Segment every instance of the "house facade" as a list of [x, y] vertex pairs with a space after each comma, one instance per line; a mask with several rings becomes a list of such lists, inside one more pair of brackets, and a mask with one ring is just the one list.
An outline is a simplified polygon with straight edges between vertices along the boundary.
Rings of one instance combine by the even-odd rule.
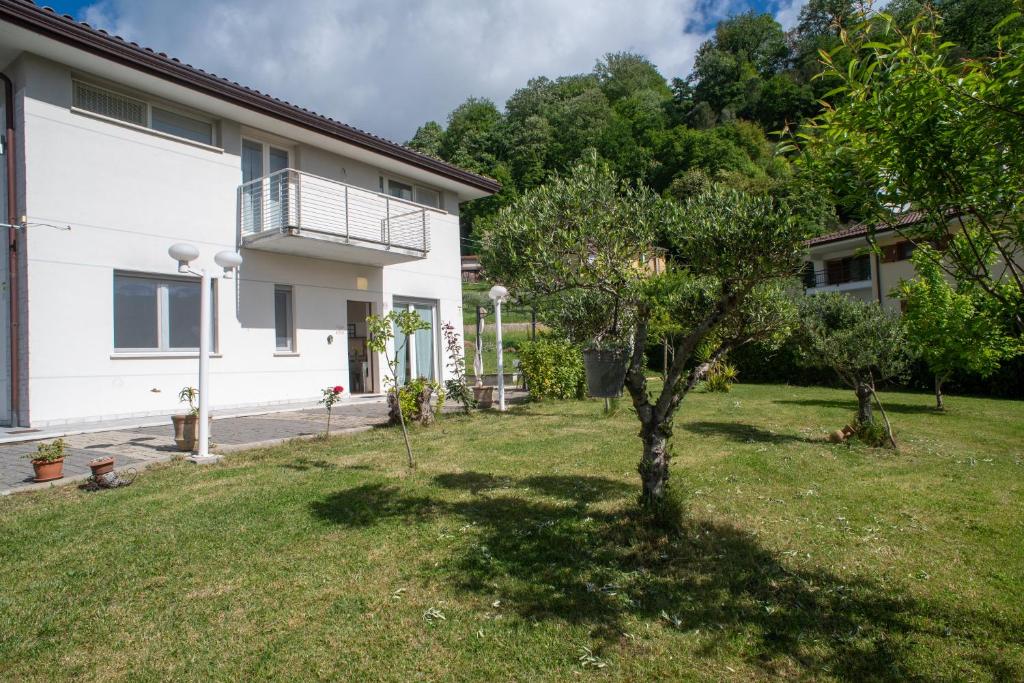
[[0, 70], [4, 76], [3, 219], [12, 257], [0, 265], [4, 283], [0, 317], [0, 423], [31, 426], [166, 414], [179, 409], [177, 391], [196, 382], [200, 280], [180, 273], [167, 252], [172, 243], [191, 243], [201, 252], [193, 266], [220, 273], [212, 258], [221, 250], [239, 251], [244, 261], [234, 278], [214, 280], [210, 405], [215, 409], [285, 406], [319, 398], [321, 387], [340, 384], [353, 394], [383, 391], [383, 360], [367, 350], [365, 317], [399, 307], [417, 311], [431, 326], [402, 345], [399, 378], [447, 376], [439, 327], [446, 321], [461, 321], [460, 203], [495, 193], [500, 186], [494, 181], [231, 82], [20, 0], [0, 0]]
[[[902, 280], [912, 280], [916, 273], [910, 260], [915, 245], [900, 234], [899, 228], [910, 228], [924, 217], [914, 211], [902, 214], [893, 227], [880, 227], [875, 229], [873, 239], [868, 225], [860, 223], [808, 240], [805, 267], [802, 276], [806, 294], [834, 291], [865, 301], [876, 302], [887, 309], [901, 311], [901, 301], [893, 295]], [[871, 249], [870, 237], [878, 247], [878, 251]]]

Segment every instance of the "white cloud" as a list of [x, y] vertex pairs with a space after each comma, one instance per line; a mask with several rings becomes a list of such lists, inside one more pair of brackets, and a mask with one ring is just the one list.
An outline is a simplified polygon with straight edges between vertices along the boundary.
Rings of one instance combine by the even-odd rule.
[[443, 118], [469, 95], [491, 97], [500, 107], [513, 90], [538, 74], [552, 77], [591, 70], [597, 58], [608, 52], [630, 50], [645, 54], [667, 78], [688, 73], [704, 27], [720, 13], [699, 0], [523, 0], [515, 2], [448, 0], [350, 0], [341, 3], [328, 0], [104, 0], [86, 9], [82, 20], [217, 74], [392, 139], [407, 140], [422, 121]]

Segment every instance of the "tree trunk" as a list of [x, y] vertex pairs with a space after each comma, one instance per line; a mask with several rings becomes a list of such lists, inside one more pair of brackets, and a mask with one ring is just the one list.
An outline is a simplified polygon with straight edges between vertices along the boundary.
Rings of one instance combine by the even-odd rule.
[[944, 403], [942, 390], [943, 378], [936, 374], [934, 383], [936, 403], [936, 409], [940, 411], [944, 411]]
[[857, 419], [859, 424], [871, 424], [873, 421], [872, 407], [871, 403], [873, 392], [872, 387], [866, 383], [857, 384], [856, 393], [858, 400], [858, 410]]
[[658, 503], [664, 498], [666, 485], [669, 477], [669, 464], [670, 456], [668, 448], [668, 436], [662, 427], [649, 427], [645, 425], [641, 431], [641, 437], [643, 441], [643, 454], [638, 470], [642, 480], [642, 498], [645, 506], [652, 507]]

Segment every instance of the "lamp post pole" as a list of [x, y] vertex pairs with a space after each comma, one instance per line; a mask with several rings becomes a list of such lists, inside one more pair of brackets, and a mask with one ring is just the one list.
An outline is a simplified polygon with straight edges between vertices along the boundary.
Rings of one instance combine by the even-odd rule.
[[508, 290], [504, 287], [500, 285], [495, 285], [490, 289], [488, 294], [490, 299], [495, 302], [496, 326], [497, 365], [498, 387], [499, 411], [504, 412], [506, 408], [505, 401], [503, 360], [502, 335], [501, 306], [503, 302], [508, 296]]
[[495, 303], [496, 319], [497, 370], [498, 391], [499, 405], [499, 411], [504, 412], [506, 408], [505, 403], [504, 371], [503, 364], [502, 327], [501, 309], [502, 303], [501, 299], [497, 299]]
[[199, 361], [198, 382], [199, 386], [198, 427], [198, 446], [196, 454], [188, 459], [198, 463], [209, 461], [211, 457], [209, 453], [209, 368], [210, 345], [212, 334], [211, 298], [212, 278], [206, 269], [201, 269]]
[[[204, 267], [197, 272], [188, 265], [199, 256], [199, 250], [191, 244], [177, 243], [168, 248], [168, 254], [178, 262], [178, 272], [191, 274], [200, 276], [199, 355], [198, 389], [199, 393], [197, 448], [195, 453], [186, 459], [199, 464], [216, 461], [220, 457], [209, 453], [209, 421], [210, 391], [209, 368], [210, 347], [213, 335], [211, 290], [214, 277]], [[242, 255], [232, 251], [221, 251], [215, 255], [214, 260], [224, 271], [223, 277], [227, 279], [242, 263]]]

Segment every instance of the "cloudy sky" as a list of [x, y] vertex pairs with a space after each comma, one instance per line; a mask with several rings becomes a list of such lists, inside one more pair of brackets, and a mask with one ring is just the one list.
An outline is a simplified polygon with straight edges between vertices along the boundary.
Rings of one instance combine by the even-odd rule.
[[215, 73], [397, 141], [406, 141], [422, 122], [433, 119], [443, 122], [448, 112], [469, 96], [490, 97], [501, 107], [506, 98], [532, 76], [555, 76], [589, 71], [600, 55], [625, 49], [646, 55], [669, 78], [688, 74], [696, 50], [719, 18], [751, 9], [773, 12], [787, 28], [795, 22], [800, 0], [445, 0], [48, 0], [56, 10]]

